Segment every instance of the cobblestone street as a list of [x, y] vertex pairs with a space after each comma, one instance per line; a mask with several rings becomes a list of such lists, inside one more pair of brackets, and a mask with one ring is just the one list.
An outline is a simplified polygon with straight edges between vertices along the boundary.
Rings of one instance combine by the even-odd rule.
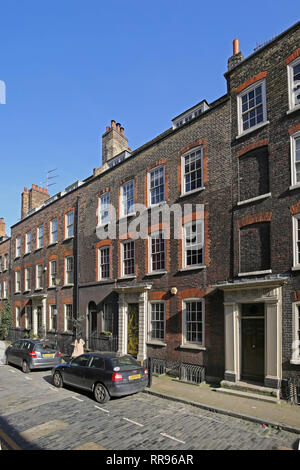
[[113, 399], [103, 406], [96, 403], [91, 395], [69, 388], [57, 389], [52, 386], [50, 371], [36, 371], [25, 375], [18, 369], [11, 366], [2, 366], [0, 378], [0, 438], [8, 440], [11, 448], [28, 449], [61, 450], [82, 449], [131, 450], [189, 450], [220, 449], [243, 450], [250, 449], [271, 450], [281, 447], [298, 448], [298, 435], [276, 429], [265, 428], [258, 424], [176, 403], [142, 393], [119, 399]]

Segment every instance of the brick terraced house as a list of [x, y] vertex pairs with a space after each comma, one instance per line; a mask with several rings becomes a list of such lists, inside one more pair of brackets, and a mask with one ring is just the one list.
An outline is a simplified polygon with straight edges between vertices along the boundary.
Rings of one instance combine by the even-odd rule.
[[77, 197], [81, 182], [77, 182], [51, 198], [46, 189], [33, 185], [28, 191], [26, 187], [22, 193], [21, 214], [21, 220], [11, 227], [11, 293], [14, 322], [20, 334], [28, 333], [33, 335], [53, 338], [59, 332], [61, 346], [69, 344], [73, 341], [73, 329], [72, 320], [77, 297], [74, 285], [76, 278], [74, 259], [76, 247], [76, 231]]
[[219, 378], [231, 383], [253, 382], [278, 390], [283, 379], [300, 373], [300, 120], [300, 31], [297, 23], [246, 58], [241, 53], [236, 39], [226, 74], [227, 93], [209, 104], [205, 99], [174, 118], [170, 128], [136, 150], [130, 150], [122, 125], [112, 120], [102, 137], [102, 162], [87, 179], [50, 198], [46, 191], [35, 186], [22, 194], [22, 219], [11, 228], [11, 280], [15, 327], [46, 335], [57, 333], [60, 345], [69, 344], [74, 334], [72, 319], [79, 319], [76, 330], [82, 334], [88, 349], [108, 348], [135, 355], [141, 362], [150, 356], [160, 365], [179, 370], [179, 364], [194, 365], [186, 374], [205, 369], [206, 379]]

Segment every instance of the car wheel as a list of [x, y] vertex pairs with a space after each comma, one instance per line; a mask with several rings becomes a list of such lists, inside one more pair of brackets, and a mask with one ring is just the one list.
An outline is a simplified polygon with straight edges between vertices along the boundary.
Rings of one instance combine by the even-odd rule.
[[30, 371], [29, 367], [26, 361], [24, 360], [22, 363], [22, 369], [23, 373], [29, 373]]
[[108, 392], [104, 385], [100, 384], [102, 383], [97, 383], [94, 388], [94, 396], [97, 402], [100, 403], [106, 403], [108, 400], [109, 402], [110, 397]]
[[63, 386], [63, 382], [62, 377], [60, 373], [61, 372], [56, 371], [53, 376], [53, 383], [55, 387], [60, 388]]

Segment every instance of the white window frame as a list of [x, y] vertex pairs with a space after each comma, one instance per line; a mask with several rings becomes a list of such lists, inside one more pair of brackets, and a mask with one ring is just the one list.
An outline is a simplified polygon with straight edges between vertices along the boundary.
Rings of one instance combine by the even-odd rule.
[[[40, 263], [36, 265], [35, 274], [35, 289], [42, 289], [43, 287], [43, 265], [44, 264]], [[39, 272], [39, 267], [41, 267], [41, 276], [38, 276]], [[38, 282], [38, 281], [40, 278], [41, 282]]]
[[[69, 210], [65, 215], [65, 240], [74, 236], [74, 210]], [[71, 216], [71, 222], [69, 219]]]
[[[106, 245], [98, 249], [98, 280], [106, 280], [110, 279], [111, 267], [111, 247], [110, 245]], [[102, 276], [102, 271], [101, 256], [101, 252], [108, 249], [108, 260], [109, 260], [108, 264], [109, 276], [107, 277]]]
[[[148, 261], [149, 273], [155, 273], [166, 272], [167, 259], [166, 258], [166, 241], [167, 243], [166, 235], [164, 230], [160, 230], [154, 232], [149, 235], [148, 240], [148, 253], [149, 253], [148, 257]], [[153, 262], [152, 243], [152, 239], [158, 236], [160, 234], [164, 235], [163, 236], [164, 244], [164, 268], [155, 270], [153, 268]]]
[[30, 280], [31, 282], [30, 276], [30, 272], [31, 268], [30, 267], [26, 267], [24, 270], [24, 291], [26, 292], [30, 291], [31, 287], [31, 285]]
[[26, 231], [25, 238], [25, 253], [28, 254], [31, 252], [31, 231], [30, 229], [27, 233]]
[[293, 338], [292, 349], [292, 356], [290, 362], [293, 364], [299, 364], [300, 366], [300, 310], [300, 302], [296, 302], [292, 303], [292, 312], [293, 316], [292, 323]]
[[[147, 178], [147, 182], [148, 192], [147, 190], [148, 196], [148, 207], [155, 207], [166, 202], [166, 168], [164, 164], [162, 165], [158, 165], [156, 166], [148, 172]], [[151, 189], [151, 175], [159, 170], [163, 169], [163, 198], [162, 200], [158, 202], [152, 203], [152, 191], [154, 188]], [[162, 185], [158, 185], [154, 187], [156, 188]]]
[[5, 254], [3, 260], [4, 260], [3, 265], [3, 271], [4, 271], [8, 270], [9, 258], [8, 254]]
[[295, 103], [294, 86], [294, 67], [300, 64], [300, 57], [299, 57], [295, 59], [295, 60], [288, 64], [287, 68], [288, 78], [289, 99], [289, 110], [291, 111], [300, 107], [300, 103], [298, 104]]
[[[57, 243], [58, 239], [58, 220], [57, 218], [53, 218], [50, 222], [50, 244], [55, 243]], [[53, 228], [54, 221], [56, 224], [56, 228], [54, 231]]]
[[[55, 279], [57, 275], [58, 267], [58, 263], [56, 259], [49, 261], [49, 287], [55, 287]], [[55, 265], [55, 269], [54, 271], [54, 267]]]
[[21, 324], [21, 307], [17, 305], [15, 308], [15, 314], [16, 324], [16, 328], [20, 328]]
[[[247, 133], [260, 127], [267, 122], [267, 114], [266, 91], [266, 83], [265, 78], [261, 80], [256, 82], [249, 86], [240, 93], [237, 96], [238, 120], [238, 135], [241, 135]], [[243, 127], [243, 122], [242, 115], [243, 117], [242, 106], [242, 98], [249, 93], [254, 90], [260, 86], [262, 87], [262, 103], [263, 117], [261, 122], [252, 126], [251, 126], [244, 130]], [[257, 106], [252, 107], [246, 112], [250, 112], [251, 109], [256, 109]]]
[[[120, 191], [120, 217], [127, 217], [135, 214], [135, 179], [130, 179], [132, 180], [128, 181], [121, 186]], [[129, 201], [132, 200], [131, 210], [129, 211], [128, 212], [127, 205], [128, 201]], [[128, 192], [131, 192], [131, 189], [126, 189], [132, 186], [132, 197], [128, 198]]]
[[[124, 277], [130, 277], [135, 275], [136, 267], [135, 268], [136, 252], [136, 245], [134, 240], [127, 240], [121, 243], [121, 276]], [[127, 258], [125, 261], [125, 245], [130, 244], [128, 243], [133, 243], [134, 249], [134, 254], [133, 258]], [[127, 274], [125, 274], [125, 262], [126, 260], [130, 260], [133, 259], [134, 267], [133, 273]]]
[[[161, 300], [154, 300], [149, 302], [149, 311], [148, 332], [148, 340], [150, 343], [152, 342], [165, 344], [166, 336], [166, 302]], [[163, 305], [163, 338], [155, 338], [152, 336], [153, 332], [152, 308], [153, 305], [157, 305], [158, 304]], [[153, 320], [157, 322], [162, 320]]]
[[[74, 259], [72, 255], [70, 256], [66, 256], [65, 259], [65, 268], [64, 279], [65, 285], [73, 285], [74, 281]], [[72, 261], [71, 260], [72, 265], [72, 269], [70, 270], [68, 270], [68, 265], [70, 258]], [[71, 279], [68, 278], [71, 276]], [[69, 274], [70, 272], [71, 274], [71, 275]]]
[[21, 291], [21, 272], [20, 270], [16, 270], [15, 273], [15, 293], [20, 293]]
[[72, 327], [71, 329], [66, 328], [69, 326], [68, 323], [69, 319], [68, 318], [68, 313], [67, 311], [69, 306], [71, 306], [72, 313], [71, 314], [71, 324], [73, 321], [73, 304], [71, 303], [65, 303], [64, 306], [64, 330], [67, 331], [72, 331]]
[[[293, 235], [293, 268], [296, 269], [300, 269], [300, 236], [298, 240], [298, 230], [300, 235], [300, 212], [299, 214], [294, 215], [292, 219]], [[298, 228], [298, 224], [299, 226], [299, 231]]]
[[[183, 269], [191, 269], [205, 266], [205, 248], [204, 227], [204, 221], [203, 219], [199, 219], [197, 220], [188, 222], [183, 225], [183, 232], [182, 245], [183, 243], [182, 250], [182, 263]], [[187, 264], [187, 252], [188, 246], [186, 241], [187, 237], [187, 228], [193, 226], [194, 224], [199, 225], [201, 225], [201, 232], [200, 237], [201, 235], [201, 241], [199, 242], [202, 246], [202, 263], [198, 264]]]
[[[300, 131], [295, 133], [290, 136], [290, 144], [291, 164], [291, 185], [294, 186], [299, 186], [300, 184], [300, 179], [297, 183], [296, 164], [296, 140], [298, 140], [298, 138], [300, 143], [300, 132]], [[299, 168], [300, 166], [300, 159], [299, 161]]]
[[56, 318], [56, 323], [57, 321], [57, 311], [56, 304], [50, 304], [49, 307], [49, 330], [55, 330], [55, 325], [54, 318]]
[[[44, 244], [44, 227], [42, 223], [37, 229], [37, 236], [36, 240], [37, 244], [37, 249], [42, 248]], [[41, 231], [42, 231], [42, 235], [41, 232]], [[39, 230], [41, 229], [43, 230]]]
[[25, 329], [31, 330], [32, 328], [32, 307], [27, 305], [26, 307], [25, 305]]
[[110, 195], [110, 191], [106, 191], [106, 192], [102, 194], [99, 198], [99, 206], [98, 215], [99, 213], [98, 220], [98, 226], [101, 226], [109, 224], [111, 219], [110, 215], [111, 211], [110, 203], [111, 199]]
[[[182, 300], [182, 346], [186, 346], [187, 347], [189, 346], [194, 347], [192, 346], [204, 348], [205, 346], [205, 300], [202, 298], [186, 298]], [[187, 309], [186, 304], [192, 302], [194, 302], [201, 303], [202, 307], [202, 340], [201, 342], [197, 341], [188, 341], [187, 339], [186, 328], [187, 322], [186, 318], [187, 314]]]
[[21, 255], [21, 236], [17, 236], [15, 242], [15, 258], [19, 258]]
[[5, 301], [8, 297], [8, 282], [7, 280], [3, 280], [3, 301], [5, 298]]
[[[199, 146], [192, 149], [185, 153], [181, 156], [181, 195], [191, 194], [195, 192], [200, 191], [204, 189], [204, 182], [203, 161], [203, 146]], [[186, 178], [187, 174], [185, 172], [185, 162], [186, 158], [199, 151], [200, 151], [200, 157], [196, 160], [200, 159], [201, 165], [201, 186], [198, 187], [194, 189], [186, 190]]]

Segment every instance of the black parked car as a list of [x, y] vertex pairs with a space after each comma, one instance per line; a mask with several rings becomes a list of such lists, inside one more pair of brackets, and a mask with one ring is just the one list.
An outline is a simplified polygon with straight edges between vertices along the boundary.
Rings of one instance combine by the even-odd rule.
[[21, 367], [23, 372], [26, 373], [33, 369], [44, 369], [48, 368], [50, 369], [54, 366], [61, 363], [61, 353], [59, 349], [55, 348], [55, 346], [45, 341], [41, 341], [26, 339], [20, 339], [11, 344], [5, 351], [4, 360], [5, 364], [12, 363]]
[[52, 370], [53, 382], [56, 387], [61, 387], [66, 384], [93, 392], [96, 401], [100, 403], [105, 403], [112, 397], [118, 397], [136, 393], [144, 390], [148, 382], [148, 371], [142, 366], [130, 355], [120, 355], [117, 353], [98, 353], [94, 352], [84, 354], [72, 359], [69, 363], [65, 363], [57, 366]]

